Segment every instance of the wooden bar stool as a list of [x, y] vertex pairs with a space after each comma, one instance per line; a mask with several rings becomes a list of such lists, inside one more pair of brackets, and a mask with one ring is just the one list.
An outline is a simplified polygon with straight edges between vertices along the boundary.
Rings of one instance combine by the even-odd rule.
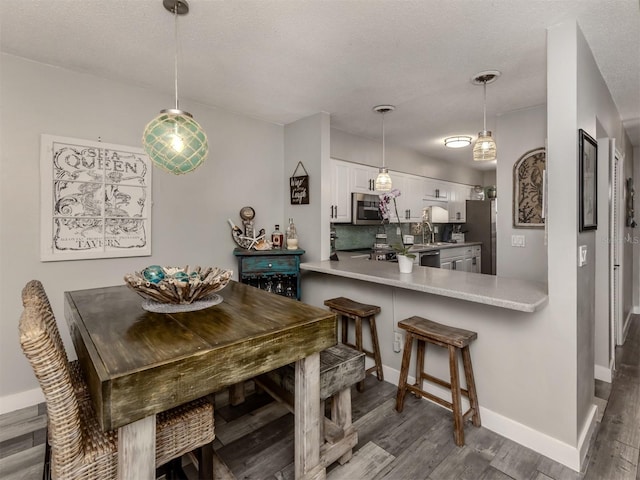
[[[341, 338], [342, 343], [364, 353], [368, 356], [374, 359], [375, 365], [366, 370], [366, 374], [376, 371], [377, 380], [384, 381], [383, 373], [375, 319], [375, 315], [381, 311], [379, 306], [363, 304], [344, 297], [338, 297], [331, 299], [325, 300], [324, 305], [328, 307], [341, 318], [342, 329]], [[371, 333], [372, 351], [367, 350], [363, 347], [362, 330], [362, 321], [368, 321]], [[348, 342], [348, 319], [355, 320], [355, 344]], [[361, 393], [364, 389], [364, 380], [357, 383], [357, 390]]]
[[[447, 408], [453, 412], [454, 424], [454, 438], [456, 445], [460, 446], [464, 445], [464, 420], [471, 416], [473, 425], [477, 427], [481, 426], [477, 395], [472, 367], [469, 344], [477, 338], [477, 333], [440, 324], [420, 317], [416, 316], [398, 322], [398, 326], [406, 331], [406, 335], [397, 394], [396, 409], [400, 413], [403, 408], [405, 394], [407, 390], [431, 400]], [[448, 349], [449, 353], [450, 383], [424, 372], [424, 359], [427, 342]], [[452, 403], [423, 390], [423, 385], [424, 379], [451, 390]], [[413, 386], [407, 384], [407, 379], [414, 337], [417, 341], [416, 382]], [[459, 380], [457, 352], [461, 350], [467, 389], [461, 389]], [[461, 394], [469, 398], [470, 406], [468, 412], [462, 413]]]

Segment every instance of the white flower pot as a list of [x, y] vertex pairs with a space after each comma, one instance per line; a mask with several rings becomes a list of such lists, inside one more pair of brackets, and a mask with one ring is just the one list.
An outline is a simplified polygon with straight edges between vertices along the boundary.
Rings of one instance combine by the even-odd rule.
[[400, 273], [411, 273], [413, 268], [413, 258], [408, 257], [404, 255], [397, 255], [398, 262]]

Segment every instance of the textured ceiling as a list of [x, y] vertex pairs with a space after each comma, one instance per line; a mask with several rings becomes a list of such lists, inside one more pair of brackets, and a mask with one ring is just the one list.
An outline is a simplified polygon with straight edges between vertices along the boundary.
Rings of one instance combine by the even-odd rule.
[[[429, 156], [477, 167], [471, 160], [471, 149], [445, 150], [443, 138], [457, 133], [475, 137], [482, 128], [482, 88], [469, 82], [474, 73], [489, 69], [501, 70], [502, 76], [487, 88], [487, 129], [494, 129], [496, 114], [546, 103], [546, 27], [574, 19], [578, 20], [635, 146], [640, 146], [640, 9], [638, 0], [253, 0], [190, 0], [191, 13], [179, 19], [180, 97], [284, 125], [320, 111], [330, 112], [332, 127], [380, 140], [381, 118], [370, 109], [382, 103], [398, 107], [385, 120], [387, 143], [411, 148]], [[2, 52], [167, 92], [169, 105], [173, 96], [174, 19], [158, 0], [0, 0]]]

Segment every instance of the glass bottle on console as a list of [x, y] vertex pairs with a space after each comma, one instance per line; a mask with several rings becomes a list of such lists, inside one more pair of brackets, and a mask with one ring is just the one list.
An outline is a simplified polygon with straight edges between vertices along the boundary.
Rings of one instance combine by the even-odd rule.
[[298, 237], [296, 228], [294, 223], [293, 218], [289, 218], [289, 225], [287, 229], [287, 250], [294, 250], [298, 249]]
[[274, 231], [272, 234], [271, 239], [272, 245], [274, 249], [281, 249], [283, 248], [284, 238], [284, 234], [280, 231], [279, 227], [276, 223]]

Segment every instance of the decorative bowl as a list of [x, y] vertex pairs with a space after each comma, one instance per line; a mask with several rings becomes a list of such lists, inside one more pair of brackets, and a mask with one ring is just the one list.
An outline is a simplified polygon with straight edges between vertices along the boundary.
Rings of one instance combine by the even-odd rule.
[[158, 303], [180, 305], [187, 305], [204, 299], [225, 287], [231, 278], [233, 271], [214, 267], [209, 267], [202, 269], [198, 266], [192, 269], [188, 266], [183, 268], [177, 267], [164, 267], [156, 265], [152, 265], [139, 272], [125, 275], [124, 280], [129, 287], [144, 298]]

